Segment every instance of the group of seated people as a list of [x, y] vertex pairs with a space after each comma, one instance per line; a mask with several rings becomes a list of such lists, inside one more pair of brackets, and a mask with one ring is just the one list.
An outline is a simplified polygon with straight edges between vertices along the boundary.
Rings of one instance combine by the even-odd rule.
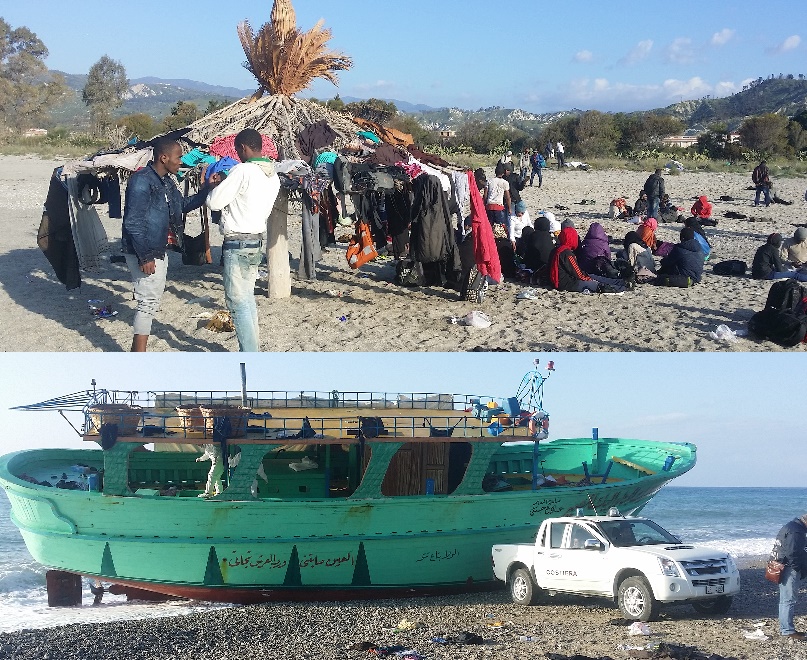
[[[608, 217], [614, 219], [623, 219], [636, 224], [640, 223], [647, 214], [649, 206], [646, 192], [642, 189], [633, 207], [628, 206], [624, 197], [613, 199], [609, 208]], [[694, 203], [690, 211], [692, 217], [697, 219], [702, 226], [717, 226], [717, 221], [712, 218], [713, 206], [706, 195], [701, 195]], [[660, 200], [659, 206], [658, 221], [666, 223], [677, 222], [685, 222], [685, 218], [681, 213], [682, 209], [673, 204], [669, 195], [665, 193]]]
[[784, 239], [780, 233], [774, 233], [768, 236], [766, 243], [756, 251], [752, 264], [752, 279], [781, 279], [790, 278], [805, 282], [807, 278], [807, 227], [797, 227], [792, 238]]
[[[531, 282], [547, 285], [559, 290], [581, 292], [616, 293], [632, 289], [636, 283], [656, 283], [674, 286], [690, 286], [701, 281], [705, 261], [708, 256], [709, 245], [702, 228], [695, 219], [688, 220], [680, 235], [680, 242], [674, 244], [658, 240], [655, 233], [659, 223], [654, 218], [647, 218], [636, 230], [628, 232], [623, 241], [623, 248], [612, 257], [609, 237], [600, 223], [592, 223], [582, 241], [572, 221], [558, 222], [551, 213], [541, 212], [532, 226], [523, 227], [515, 242], [515, 252], [526, 270], [532, 274]], [[657, 266], [656, 257], [662, 258]]]

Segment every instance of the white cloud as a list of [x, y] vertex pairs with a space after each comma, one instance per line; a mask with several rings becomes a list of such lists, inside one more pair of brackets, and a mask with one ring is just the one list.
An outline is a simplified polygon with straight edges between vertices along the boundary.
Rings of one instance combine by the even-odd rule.
[[695, 60], [695, 51], [691, 38], [679, 37], [674, 40], [666, 49], [665, 58], [667, 61], [675, 64], [692, 64]]
[[685, 80], [669, 79], [657, 84], [641, 84], [613, 81], [603, 78], [583, 78], [572, 80], [565, 88], [558, 90], [557, 95], [551, 98], [547, 94], [542, 100], [545, 105], [561, 107], [571, 107], [594, 108], [605, 111], [629, 111], [643, 108], [647, 109], [666, 106], [681, 100], [697, 99], [709, 95], [717, 97], [729, 95], [741, 89], [736, 83], [723, 81], [712, 84], [700, 77], [696, 76]]
[[648, 57], [653, 46], [653, 40], [643, 40], [636, 45], [631, 51], [618, 61], [618, 64], [623, 65], [631, 65], [639, 63]]
[[724, 28], [718, 32], [714, 33], [711, 39], [711, 44], [714, 46], [722, 46], [732, 39], [736, 33], [734, 29]]
[[581, 50], [576, 53], [573, 58], [575, 62], [582, 63], [589, 62], [593, 60], [593, 55], [591, 51], [585, 50]]
[[376, 90], [383, 90], [392, 88], [396, 87], [396, 84], [390, 81], [378, 80], [372, 83], [366, 83], [355, 85], [355, 89], [364, 92]]
[[773, 47], [766, 49], [766, 52], [771, 55], [779, 55], [794, 50], [799, 47], [802, 38], [798, 35], [793, 35], [788, 37], [782, 42]]

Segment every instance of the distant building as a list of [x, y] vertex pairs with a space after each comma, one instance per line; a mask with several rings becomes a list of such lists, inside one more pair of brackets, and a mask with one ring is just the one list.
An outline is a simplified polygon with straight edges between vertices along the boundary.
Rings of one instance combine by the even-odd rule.
[[456, 136], [456, 131], [448, 130], [440, 130], [438, 135], [442, 138], [452, 138]]
[[36, 128], [32, 128], [27, 130], [23, 133], [23, 137], [29, 138], [36, 137], [43, 137], [48, 135], [47, 129]]
[[671, 136], [662, 139], [662, 143], [666, 146], [671, 147], [676, 147], [687, 148], [696, 145], [699, 137], [695, 135], [681, 135], [679, 136]]

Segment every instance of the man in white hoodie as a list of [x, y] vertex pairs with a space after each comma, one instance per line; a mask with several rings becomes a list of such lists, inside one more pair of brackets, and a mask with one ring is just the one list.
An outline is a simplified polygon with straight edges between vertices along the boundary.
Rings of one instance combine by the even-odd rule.
[[254, 129], [244, 129], [236, 136], [234, 145], [241, 163], [232, 168], [226, 178], [213, 189], [207, 198], [207, 204], [212, 211], [222, 211], [222, 217], [219, 227], [224, 236], [222, 249], [224, 265], [223, 276], [226, 304], [235, 326], [240, 352], [255, 352], [260, 350], [258, 318], [254, 290], [263, 251], [263, 237], [268, 219], [280, 189], [280, 182], [270, 159], [262, 157], [262, 136]]

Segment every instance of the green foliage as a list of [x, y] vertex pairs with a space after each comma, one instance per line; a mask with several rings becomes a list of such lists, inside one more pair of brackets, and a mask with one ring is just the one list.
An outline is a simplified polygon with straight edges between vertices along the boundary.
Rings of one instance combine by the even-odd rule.
[[211, 114], [220, 110], [230, 105], [230, 102], [223, 100], [216, 100], [212, 99], [208, 101], [208, 104], [203, 113], [204, 116]]
[[784, 116], [771, 113], [749, 118], [743, 122], [739, 130], [742, 143], [745, 147], [759, 152], [765, 156], [769, 156], [784, 153], [787, 145], [788, 135], [787, 131], [789, 120]]
[[163, 131], [167, 132], [188, 126], [200, 118], [200, 113], [196, 104], [190, 102], [180, 101], [171, 109], [171, 113], [164, 118], [162, 124]]
[[512, 143], [513, 130], [502, 126], [494, 122], [473, 121], [460, 126], [455, 137], [450, 140], [450, 146], [464, 145], [476, 153], [502, 153], [508, 149]]
[[27, 27], [12, 28], [6, 21], [0, 18], [0, 126], [5, 126], [15, 131], [40, 125], [46, 120], [49, 112], [58, 101], [66, 95], [67, 88], [64, 78], [60, 75], [49, 73], [44, 61], [49, 53], [43, 42]]
[[383, 125], [395, 118], [398, 112], [397, 108], [394, 103], [385, 101], [378, 99], [372, 98], [365, 101], [361, 101], [350, 103], [344, 106], [345, 111], [356, 117], [368, 120]]
[[130, 137], [134, 136], [142, 140], [147, 140], [151, 138], [159, 132], [159, 126], [150, 115], [143, 113], [138, 113], [127, 115], [117, 120], [117, 125], [125, 128]]
[[82, 99], [89, 109], [94, 129], [98, 134], [110, 127], [112, 112], [123, 104], [123, 97], [128, 89], [129, 85], [125, 69], [121, 63], [103, 55], [89, 70], [87, 81], [82, 91]]

